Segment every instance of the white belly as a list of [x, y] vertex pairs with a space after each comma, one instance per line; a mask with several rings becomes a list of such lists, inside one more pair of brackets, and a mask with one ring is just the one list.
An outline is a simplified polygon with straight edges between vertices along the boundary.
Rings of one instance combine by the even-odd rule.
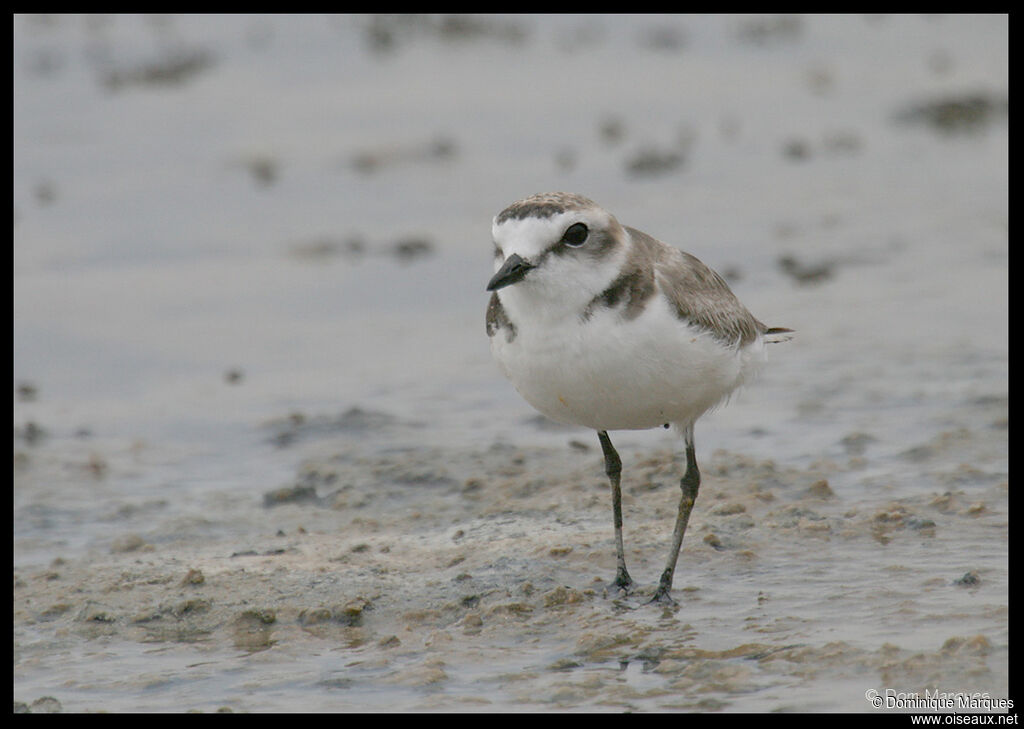
[[732, 391], [752, 377], [764, 359], [764, 343], [760, 338], [742, 348], [723, 344], [708, 333], [680, 321], [661, 298], [657, 296], [637, 319], [626, 321], [614, 310], [599, 309], [587, 322], [572, 318], [518, 326], [515, 338], [509, 343], [501, 331], [491, 338], [492, 354], [520, 394], [536, 409], [554, 420], [600, 430], [645, 429], [667, 424], [689, 424], [729, 396]]

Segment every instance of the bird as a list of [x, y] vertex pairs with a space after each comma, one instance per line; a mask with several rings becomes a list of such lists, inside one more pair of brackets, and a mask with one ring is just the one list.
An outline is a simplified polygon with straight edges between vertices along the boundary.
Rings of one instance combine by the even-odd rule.
[[620, 224], [615, 216], [588, 198], [575, 193], [553, 192], [530, 195], [509, 205], [492, 219], [494, 273], [485, 287], [491, 294], [486, 311], [486, 329], [492, 355], [501, 371], [530, 406], [554, 421], [596, 430], [611, 488], [617, 575], [611, 585], [626, 596], [638, 589], [625, 565], [621, 492], [622, 462], [608, 434], [612, 430], [637, 430], [674, 426], [683, 436], [686, 464], [680, 483], [681, 495], [667, 561], [650, 602], [676, 604], [670, 593], [681, 546], [701, 481], [694, 442], [694, 424], [703, 414], [727, 401], [735, 390], [752, 379], [766, 360], [766, 344], [792, 340], [793, 329], [765, 326], [738, 300], [722, 277], [695, 257], [632, 227]]

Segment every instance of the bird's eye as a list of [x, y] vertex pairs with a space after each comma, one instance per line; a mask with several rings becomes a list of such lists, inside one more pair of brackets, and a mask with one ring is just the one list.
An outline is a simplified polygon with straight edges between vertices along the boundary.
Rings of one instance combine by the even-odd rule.
[[561, 240], [571, 247], [579, 247], [585, 242], [588, 236], [588, 229], [586, 225], [582, 223], [576, 223], [567, 228]]

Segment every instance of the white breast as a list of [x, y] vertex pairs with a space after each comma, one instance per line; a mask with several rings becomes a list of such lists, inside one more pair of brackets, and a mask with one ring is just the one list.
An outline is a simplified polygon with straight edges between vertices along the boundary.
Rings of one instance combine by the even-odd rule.
[[764, 359], [764, 342], [760, 337], [744, 347], [725, 345], [707, 332], [679, 320], [662, 295], [656, 295], [637, 319], [625, 320], [617, 310], [598, 309], [584, 322], [576, 315], [554, 318], [517, 318], [515, 295], [502, 302], [516, 326], [516, 335], [510, 343], [501, 333], [491, 339], [492, 353], [508, 378], [531, 405], [554, 420], [601, 430], [653, 428], [667, 423], [688, 424], [727, 398], [731, 392], [753, 376]]

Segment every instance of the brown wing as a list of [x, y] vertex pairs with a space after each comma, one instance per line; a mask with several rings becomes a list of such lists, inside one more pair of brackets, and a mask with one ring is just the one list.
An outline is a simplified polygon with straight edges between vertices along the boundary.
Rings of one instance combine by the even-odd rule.
[[668, 246], [638, 230], [627, 228], [632, 237], [637, 254], [650, 257], [659, 286], [679, 318], [707, 330], [724, 343], [746, 345], [765, 332], [767, 328], [751, 314], [735, 296], [721, 277], [695, 257], [678, 249]]

